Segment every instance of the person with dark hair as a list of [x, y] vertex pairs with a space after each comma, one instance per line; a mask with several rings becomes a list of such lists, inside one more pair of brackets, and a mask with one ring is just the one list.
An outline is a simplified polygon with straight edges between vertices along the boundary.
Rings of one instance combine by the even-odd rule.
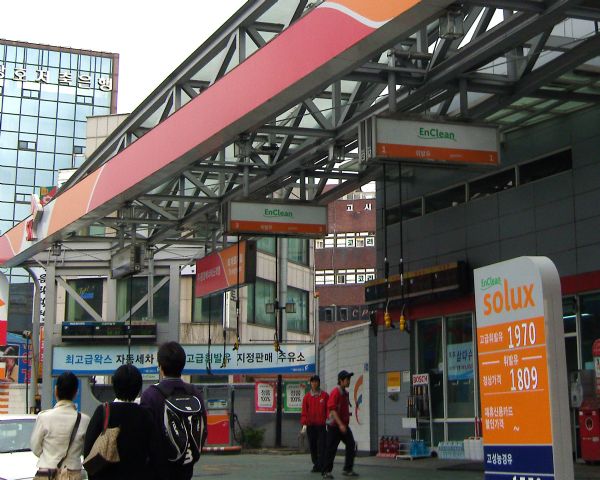
[[323, 465], [325, 457], [326, 426], [328, 394], [320, 389], [320, 377], [314, 374], [310, 379], [311, 390], [305, 394], [302, 404], [301, 415], [302, 432], [307, 434], [313, 467], [311, 471], [314, 473], [323, 471]]
[[0, 379], [0, 381], [13, 382], [18, 382], [18, 358], [17, 358], [19, 354], [18, 347], [13, 345], [9, 345], [4, 351], [0, 360], [4, 360], [5, 365], [5, 369], [4, 378]]
[[330, 392], [327, 407], [328, 412], [326, 446], [326, 460], [323, 465], [323, 478], [331, 479], [334, 461], [340, 441], [345, 444], [345, 461], [342, 475], [354, 477], [359, 475], [353, 471], [354, 460], [356, 452], [356, 444], [351, 430], [349, 425], [350, 417], [350, 405], [348, 388], [353, 373], [342, 369], [338, 374], [338, 385]]
[[160, 346], [157, 357], [161, 381], [145, 390], [141, 398], [141, 405], [149, 409], [152, 414], [156, 432], [160, 439], [159, 446], [160, 455], [156, 456], [158, 477], [162, 480], [190, 480], [193, 475], [193, 466], [198, 460], [207, 435], [207, 416], [202, 394], [194, 386], [183, 381], [181, 377], [186, 361], [185, 351], [179, 343], [172, 341]]
[[54, 408], [42, 412], [38, 415], [31, 439], [31, 448], [33, 452], [39, 459], [37, 464], [38, 468], [35, 479], [44, 479], [53, 478], [56, 470], [65, 466], [68, 470], [69, 480], [81, 480], [82, 476], [81, 471], [82, 467], [81, 460], [85, 433], [89, 423], [89, 416], [77, 412], [77, 408], [73, 401], [79, 387], [79, 382], [76, 376], [71, 372], [64, 372], [56, 379], [55, 394], [57, 402]]
[[144, 480], [152, 478], [151, 460], [153, 456], [156, 443], [153, 439], [155, 432], [150, 412], [134, 402], [142, 387], [142, 375], [134, 365], [127, 364], [119, 367], [112, 376], [112, 384], [117, 399], [112, 402], [98, 406], [93, 415], [86, 433], [83, 453], [84, 457], [88, 456], [96, 440], [104, 429], [106, 407], [108, 407], [108, 428], [120, 427], [117, 445], [120, 461], [110, 465], [94, 475], [89, 475], [90, 480]]

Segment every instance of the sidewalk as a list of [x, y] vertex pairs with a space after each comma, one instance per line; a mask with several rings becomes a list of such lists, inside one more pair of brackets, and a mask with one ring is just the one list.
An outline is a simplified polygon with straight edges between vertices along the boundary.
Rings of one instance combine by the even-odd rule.
[[[258, 454], [218, 455], [204, 455], [195, 469], [195, 478], [209, 478], [213, 477], [255, 480], [271, 479], [292, 480], [298, 479], [315, 480], [320, 479], [319, 474], [310, 474], [311, 462], [308, 454], [294, 454], [290, 451], [275, 454], [271, 452]], [[355, 464], [355, 471], [360, 474], [359, 478], [379, 480], [463, 480], [482, 480], [484, 477], [482, 465], [478, 463], [458, 460], [440, 460], [433, 458], [414, 460], [397, 460], [372, 457], [357, 457]], [[584, 464], [575, 464], [575, 480], [600, 480], [600, 466], [592, 466]], [[336, 479], [346, 478], [341, 475], [344, 454], [340, 452], [337, 457], [333, 473]]]

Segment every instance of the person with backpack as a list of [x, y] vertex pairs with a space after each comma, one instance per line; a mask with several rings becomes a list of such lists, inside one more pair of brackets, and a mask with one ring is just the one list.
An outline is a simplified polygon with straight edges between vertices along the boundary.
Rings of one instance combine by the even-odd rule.
[[155, 430], [150, 412], [134, 402], [142, 387], [142, 376], [140, 372], [134, 365], [126, 364], [119, 367], [112, 376], [112, 383], [116, 398], [113, 402], [103, 404], [98, 406], [92, 416], [86, 433], [83, 453], [84, 457], [88, 457], [94, 444], [103, 431], [118, 427], [119, 431], [116, 443], [119, 461], [115, 463], [107, 465], [98, 472], [88, 472], [90, 480], [145, 480], [151, 478], [153, 469], [151, 463], [155, 455], [154, 449], [156, 445]]
[[73, 401], [79, 388], [79, 379], [71, 372], [64, 372], [56, 378], [55, 395], [57, 401], [56, 405], [51, 409], [43, 411], [38, 415], [31, 437], [31, 450], [39, 459], [37, 463], [38, 470], [34, 478], [36, 480], [45, 480], [55, 478], [60, 470], [62, 478], [66, 477], [70, 480], [82, 480], [82, 466], [81, 457], [86, 429], [90, 420], [88, 416], [77, 411], [77, 407]]
[[307, 434], [313, 467], [311, 471], [314, 473], [323, 471], [323, 464], [325, 459], [326, 426], [328, 394], [320, 389], [320, 377], [314, 374], [310, 379], [311, 390], [305, 394], [302, 404], [301, 415], [302, 432]]
[[354, 460], [356, 453], [356, 444], [351, 430], [349, 425], [350, 417], [350, 403], [348, 390], [353, 373], [342, 369], [338, 374], [338, 385], [330, 392], [327, 406], [328, 412], [326, 446], [326, 460], [323, 465], [322, 477], [328, 479], [334, 478], [332, 474], [333, 466], [338, 446], [341, 440], [345, 445], [345, 461], [342, 473], [343, 476], [355, 477], [359, 475], [353, 470]]
[[142, 407], [148, 408], [151, 412], [156, 430], [160, 438], [159, 458], [156, 459], [156, 476], [161, 480], [191, 480], [194, 465], [199, 459], [207, 434], [207, 414], [202, 395], [194, 386], [183, 381], [181, 375], [186, 363], [186, 353], [179, 343], [172, 341], [162, 344], [158, 351], [157, 358], [161, 380], [158, 384], [152, 385], [143, 392], [140, 403]]

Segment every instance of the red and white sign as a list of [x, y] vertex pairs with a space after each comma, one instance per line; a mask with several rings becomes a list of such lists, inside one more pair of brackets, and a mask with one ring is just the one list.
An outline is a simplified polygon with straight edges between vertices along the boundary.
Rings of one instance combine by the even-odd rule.
[[299, 203], [265, 203], [231, 202], [229, 208], [227, 231], [232, 234], [245, 234], [274, 235], [301, 237], [321, 237], [327, 234], [327, 207], [307, 205]]
[[414, 374], [412, 377], [412, 382], [413, 386], [422, 385], [429, 385], [429, 374]]
[[421, 121], [377, 118], [376, 121], [374, 145], [370, 146], [376, 157], [403, 160], [441, 162], [474, 165], [490, 165], [495, 166], [499, 164], [499, 144], [497, 128], [488, 126], [477, 126], [454, 123], [437, 123]]
[[255, 382], [255, 409], [256, 413], [272, 413], [276, 411], [276, 384], [273, 382]]
[[236, 287], [238, 284], [238, 279], [240, 285], [254, 282], [256, 269], [256, 246], [254, 242], [243, 241], [238, 245], [234, 245], [218, 252], [213, 253], [196, 261], [195, 298], [204, 297], [213, 293]]

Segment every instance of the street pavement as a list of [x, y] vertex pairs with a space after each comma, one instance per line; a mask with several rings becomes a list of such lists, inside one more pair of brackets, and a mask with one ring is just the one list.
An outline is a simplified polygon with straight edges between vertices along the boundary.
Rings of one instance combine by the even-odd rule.
[[[231, 455], [205, 454], [196, 466], [194, 478], [222, 478], [256, 480], [272, 479], [291, 480], [299, 479], [312, 480], [320, 480], [320, 475], [309, 472], [312, 466], [308, 454], [275, 453], [270, 450], [268, 453], [250, 454], [246, 453]], [[480, 464], [458, 460], [421, 459], [415, 460], [398, 460], [373, 457], [357, 457], [355, 464], [355, 470], [362, 479], [389, 480], [483, 480], [484, 475]], [[600, 480], [600, 467], [583, 464], [575, 464], [575, 480]], [[336, 458], [333, 474], [335, 478], [340, 480], [347, 477], [342, 476], [343, 452], [339, 452]]]

